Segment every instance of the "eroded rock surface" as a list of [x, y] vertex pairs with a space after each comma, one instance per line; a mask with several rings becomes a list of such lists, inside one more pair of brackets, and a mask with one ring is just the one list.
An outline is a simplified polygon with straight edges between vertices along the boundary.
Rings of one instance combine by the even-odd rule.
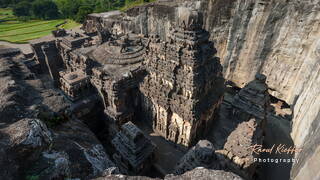
[[214, 150], [213, 144], [206, 140], [200, 140], [197, 144], [188, 151], [178, 163], [175, 169], [175, 170], [174, 174], [179, 175], [183, 174], [188, 171], [192, 170], [197, 167], [201, 167], [213, 169], [216, 169], [220, 168], [219, 161], [215, 153], [215, 148]]
[[[192, 179], [205, 180], [209, 179], [212, 180], [242, 180], [242, 178], [230, 172], [228, 172], [217, 170], [210, 170], [203, 168], [197, 168], [181, 175], [173, 176], [175, 175], [168, 175], [163, 179], [166, 180], [182, 180], [189, 179], [194, 180]], [[131, 180], [156, 180], [156, 179], [145, 177], [130, 176], [118, 175], [110, 175], [112, 176], [107, 176], [98, 178], [95, 180], [124, 180], [122, 179]]]
[[29, 178], [52, 179], [68, 177], [88, 179], [93, 178], [108, 170], [108, 174], [117, 172], [117, 169], [94, 134], [80, 120], [66, 118], [64, 122], [58, 123], [59, 118], [64, 117], [68, 115], [70, 103], [57, 90], [53, 88], [52, 84], [44, 79], [37, 79], [35, 75], [22, 63], [24, 59], [19, 56], [11, 56], [0, 59], [0, 82], [4, 85], [0, 87], [0, 145], [0, 179], [24, 179]]
[[36, 119], [23, 119], [16, 122], [5, 128], [0, 129], [0, 156], [1, 154], [0, 163], [0, 179], [11, 179], [16, 176], [28, 165], [27, 161], [33, 160], [33, 158], [39, 156], [42, 150], [46, 149], [53, 141], [51, 132], [48, 129], [44, 123]]
[[[51, 179], [55, 178], [68, 177], [86, 179], [90, 179], [102, 174], [108, 168], [116, 167], [109, 157], [100, 143], [92, 132], [83, 124], [77, 120], [71, 120], [63, 124], [53, 130], [53, 141], [50, 147], [42, 152], [41, 156], [33, 162], [28, 170], [29, 174], [27, 175], [38, 176], [42, 179]], [[115, 168], [111, 173], [119, 172]]]

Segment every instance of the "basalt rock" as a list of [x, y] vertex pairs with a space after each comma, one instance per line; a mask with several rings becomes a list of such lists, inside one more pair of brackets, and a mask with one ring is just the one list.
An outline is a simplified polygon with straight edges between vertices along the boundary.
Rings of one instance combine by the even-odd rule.
[[174, 174], [179, 175], [183, 174], [188, 171], [192, 170], [198, 167], [202, 167], [210, 169], [219, 169], [220, 167], [219, 161], [218, 158], [215, 153], [215, 150], [212, 143], [206, 140], [201, 140], [193, 147], [186, 153], [176, 166]]
[[0, 129], [0, 140], [1, 144], [0, 151], [1, 155], [0, 162], [0, 179], [14, 179], [18, 177], [28, 166], [35, 158], [39, 157], [42, 151], [47, 148], [51, 144], [53, 140], [52, 133], [49, 131], [44, 123], [36, 119], [23, 119], [19, 121], [12, 124], [6, 128]]
[[70, 177], [93, 178], [99, 176], [109, 168], [109, 173], [118, 173], [117, 169], [94, 134], [90, 131], [86, 125], [70, 116], [65, 121], [57, 123], [57, 117], [68, 116], [70, 104], [61, 94], [53, 88], [53, 84], [44, 77], [38, 79], [23, 63], [24, 58], [20, 56], [11, 56], [0, 59], [0, 81], [3, 85], [0, 89], [1, 94], [0, 115], [0, 179], [26, 179], [30, 178], [51, 179]]
[[51, 146], [43, 151], [40, 156], [32, 161], [27, 169], [27, 176], [36, 176], [42, 179], [51, 179], [68, 177], [71, 178], [79, 178], [88, 179], [96, 177], [100, 175], [110, 168], [114, 168], [109, 173], [118, 173], [118, 170], [115, 165], [110, 159], [110, 158], [106, 153], [103, 147], [92, 132], [83, 124], [78, 120], [71, 120], [57, 127], [52, 131], [53, 139]]
[[[242, 180], [242, 178], [230, 172], [227, 172], [219, 170], [210, 170], [203, 168], [197, 168], [180, 175], [175, 175], [177, 176], [172, 175], [168, 175], [163, 179], [166, 180], [178, 180], [191, 179], [208, 180], [206, 179], [215, 180], [222, 180], [220, 179], [227, 180]], [[138, 180], [136, 179], [143, 180], [159, 180], [161, 179], [144, 177], [132, 176], [117, 175], [113, 175], [111, 176], [107, 176], [98, 178], [95, 180], [124, 180], [122, 179], [131, 180]]]

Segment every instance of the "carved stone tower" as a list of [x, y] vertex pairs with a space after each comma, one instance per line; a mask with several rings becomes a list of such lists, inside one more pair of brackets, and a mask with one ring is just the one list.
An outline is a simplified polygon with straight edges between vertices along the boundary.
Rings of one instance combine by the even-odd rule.
[[188, 147], [195, 143], [207, 130], [213, 119], [216, 110], [221, 103], [224, 83], [222, 76], [222, 68], [220, 64], [219, 59], [214, 56], [216, 52], [213, 43], [209, 41], [209, 33], [202, 29], [202, 16], [199, 12], [190, 10], [185, 8], [178, 9], [178, 16], [177, 23], [170, 36], [167, 42], [162, 42], [155, 36], [151, 36], [148, 43], [148, 51], [146, 55], [145, 65], [149, 74], [140, 87], [141, 92], [143, 93], [142, 108], [146, 113], [152, 109], [152, 117], [151, 117], [154, 130], [167, 139], [181, 145]]

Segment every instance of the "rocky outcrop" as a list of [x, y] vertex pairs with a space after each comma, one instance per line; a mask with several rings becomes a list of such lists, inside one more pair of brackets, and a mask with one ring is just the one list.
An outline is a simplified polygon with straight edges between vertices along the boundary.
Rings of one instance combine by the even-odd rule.
[[[197, 168], [193, 170], [192, 170], [181, 175], [173, 176], [175, 175], [168, 175], [163, 179], [166, 180], [180, 180], [189, 179], [208, 180], [206, 179], [215, 180], [222, 180], [220, 179], [227, 180], [242, 180], [242, 178], [232, 173], [218, 170], [210, 170], [203, 168]], [[112, 176], [107, 176], [98, 178], [95, 180], [137, 180], [135, 179], [144, 180], [158, 180], [153, 178], [143, 177], [128, 176], [120, 175], [110, 175]]]
[[[72, 120], [57, 127], [52, 131], [53, 135], [53, 141], [49, 148], [45, 149], [38, 158], [33, 160], [30, 164], [27, 170], [28, 174], [25, 176], [36, 176], [42, 179], [50, 179], [66, 177], [88, 179], [96, 177], [100, 175], [109, 168], [116, 167], [104, 150], [103, 146], [100, 143], [95, 137], [95, 135], [83, 124], [80, 121]], [[118, 172], [117, 167], [109, 173], [114, 173]]]
[[179, 175], [183, 174], [188, 171], [192, 170], [197, 167], [201, 167], [213, 169], [218, 169], [219, 165], [218, 160], [215, 154], [214, 155], [215, 150], [213, 146], [209, 141], [205, 140], [200, 140], [197, 144], [188, 151], [178, 163], [175, 169], [175, 170], [174, 174]]
[[0, 179], [54, 179], [67, 177], [88, 179], [96, 177], [104, 173], [110, 174], [117, 172], [117, 169], [106, 153], [103, 147], [92, 132], [80, 120], [72, 119], [67, 115], [74, 109], [69, 109], [70, 103], [57, 91], [53, 87], [52, 83], [46, 79], [46, 76], [42, 76], [42, 79], [38, 79], [35, 74], [31, 73], [23, 63], [24, 59], [19, 56], [11, 56], [0, 59], [0, 83], [2, 84], [0, 88]]
[[57, 127], [53, 130], [49, 130], [45, 124], [41, 121], [36, 119], [22, 119], [12, 124], [6, 128], [0, 129], [0, 177], [2, 179], [22, 179], [36, 177], [40, 179], [51, 179], [68, 177], [88, 179], [93, 178], [103, 173], [108, 170], [108, 174], [117, 173], [118, 171], [116, 167], [104, 150], [100, 143], [84, 124], [79, 121], [72, 120]]
[[165, 180], [175, 180], [192, 179], [196, 179], [203, 180], [207, 179], [214, 180], [221, 180], [219, 179], [228, 180], [242, 180], [242, 178], [237, 175], [233, 174], [234, 173], [218, 170], [210, 170], [203, 168], [197, 168], [193, 170], [188, 172], [180, 176], [167, 176], [166, 175]]
[[57, 113], [62, 112], [70, 105], [63, 96], [52, 88], [52, 85], [45, 75], [42, 79], [37, 79], [34, 73], [33, 73], [23, 64], [24, 58], [17, 57], [13, 57], [7, 57], [0, 59], [0, 82], [2, 85], [0, 88], [0, 127], [10, 124], [19, 120], [23, 118], [32, 118], [36, 117], [40, 109], [46, 109], [46, 111], [56, 112]]
[[23, 119], [5, 128], [0, 129], [0, 168], [0, 179], [11, 179], [19, 174], [28, 164], [27, 162], [31, 160], [35, 157], [39, 156], [42, 150], [47, 148], [52, 142], [52, 135], [44, 123], [36, 119]]

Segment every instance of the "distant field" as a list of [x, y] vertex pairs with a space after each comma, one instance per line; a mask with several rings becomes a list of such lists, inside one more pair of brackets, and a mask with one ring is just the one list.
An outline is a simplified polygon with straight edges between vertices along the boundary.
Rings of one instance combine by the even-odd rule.
[[50, 34], [52, 30], [54, 30], [57, 28], [55, 26], [67, 21], [68, 22], [60, 27], [62, 27], [66, 29], [69, 29], [81, 25], [71, 20], [65, 20], [61, 19], [57, 20], [51, 20], [47, 21], [41, 20], [32, 20], [24, 22], [25, 21], [20, 21], [13, 15], [11, 10], [9, 9], [0, 9], [0, 41], [8, 41], [14, 43], [26, 43], [30, 40], [39, 38]]

